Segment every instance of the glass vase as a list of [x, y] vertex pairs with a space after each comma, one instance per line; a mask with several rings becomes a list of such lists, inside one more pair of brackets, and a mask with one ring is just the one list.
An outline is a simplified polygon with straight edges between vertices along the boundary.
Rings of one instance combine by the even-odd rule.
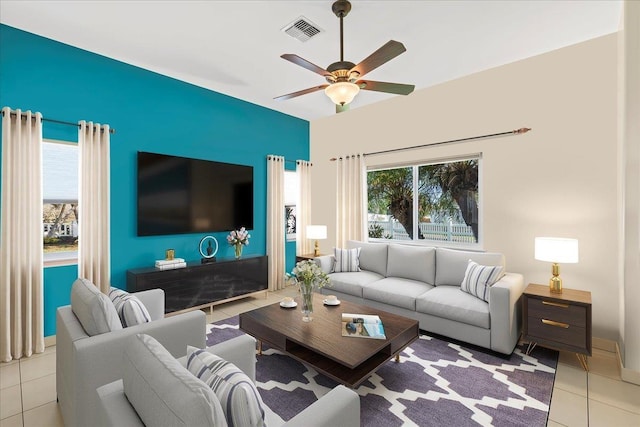
[[302, 300], [301, 309], [303, 315], [302, 322], [311, 322], [313, 319], [312, 315], [313, 313], [313, 300], [314, 288], [313, 284], [307, 284], [301, 283], [300, 288]]
[[242, 244], [237, 244], [234, 246], [235, 254], [235, 258], [238, 259], [240, 258], [242, 254], [243, 246]]

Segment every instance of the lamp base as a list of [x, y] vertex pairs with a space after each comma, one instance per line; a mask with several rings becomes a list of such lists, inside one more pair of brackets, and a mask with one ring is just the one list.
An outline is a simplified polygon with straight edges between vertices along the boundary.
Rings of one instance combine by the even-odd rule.
[[555, 276], [551, 278], [549, 282], [550, 292], [553, 293], [561, 294], [562, 292], [562, 280], [559, 276]]
[[320, 253], [319, 244], [318, 240], [315, 241], [314, 252], [314, 257], [316, 257], [320, 256]]

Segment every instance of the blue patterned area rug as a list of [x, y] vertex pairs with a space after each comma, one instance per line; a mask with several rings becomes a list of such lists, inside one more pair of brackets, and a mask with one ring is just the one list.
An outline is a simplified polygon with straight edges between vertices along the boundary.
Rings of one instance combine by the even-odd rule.
[[[363, 426], [490, 426], [546, 426], [558, 357], [558, 352], [539, 348], [533, 353], [534, 357], [524, 355], [524, 351], [518, 347], [510, 357], [503, 358], [465, 344], [448, 342], [442, 339], [421, 334], [420, 338], [403, 351], [400, 364], [390, 360], [356, 389], [361, 401], [361, 422]], [[263, 355], [257, 358], [256, 381], [264, 402], [286, 421], [290, 419], [333, 388], [337, 383], [276, 350], [263, 345]], [[207, 325], [207, 343], [208, 347], [244, 333], [238, 329], [238, 316]]]

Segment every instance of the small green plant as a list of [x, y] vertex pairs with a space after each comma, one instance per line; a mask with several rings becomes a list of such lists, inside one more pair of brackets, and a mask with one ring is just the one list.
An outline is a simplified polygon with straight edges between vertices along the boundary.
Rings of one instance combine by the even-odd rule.
[[386, 235], [385, 236], [384, 228], [379, 224], [370, 224], [368, 232], [368, 236], [371, 238], [390, 238], [390, 236]]
[[43, 239], [43, 243], [46, 245], [52, 245], [59, 244], [60, 242], [60, 238], [54, 237], [44, 237]]

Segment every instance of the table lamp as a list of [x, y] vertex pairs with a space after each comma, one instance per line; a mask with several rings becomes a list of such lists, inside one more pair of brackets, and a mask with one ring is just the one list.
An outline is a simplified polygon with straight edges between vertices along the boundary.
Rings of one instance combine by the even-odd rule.
[[579, 258], [578, 245], [578, 239], [546, 237], [535, 237], [535, 259], [543, 261], [552, 262], [552, 276], [549, 282], [550, 293], [562, 293], [562, 280], [559, 276], [559, 263], [577, 263]]
[[307, 238], [311, 239], [315, 239], [314, 253], [314, 257], [320, 256], [319, 244], [318, 240], [327, 238], [327, 226], [323, 225], [308, 225], [306, 228]]

